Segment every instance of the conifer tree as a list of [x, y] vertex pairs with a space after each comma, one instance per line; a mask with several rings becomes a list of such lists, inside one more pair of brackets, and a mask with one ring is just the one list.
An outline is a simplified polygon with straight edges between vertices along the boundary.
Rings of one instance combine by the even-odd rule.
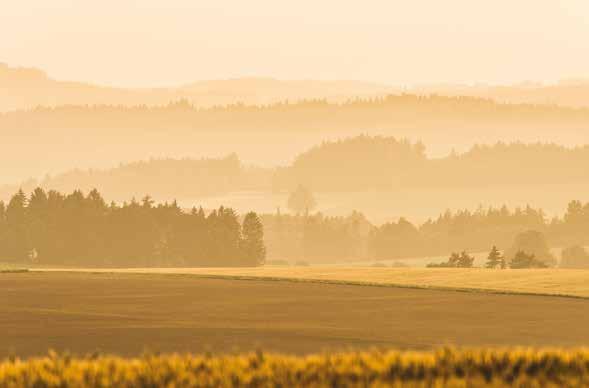
[[497, 248], [496, 246], [493, 246], [491, 251], [489, 253], [488, 258], [487, 256], [486, 268], [492, 268], [503, 267], [504, 263], [504, 258]]

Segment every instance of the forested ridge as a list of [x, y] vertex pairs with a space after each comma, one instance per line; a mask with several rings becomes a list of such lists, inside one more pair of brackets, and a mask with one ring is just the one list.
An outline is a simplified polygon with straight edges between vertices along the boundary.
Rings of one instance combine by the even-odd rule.
[[258, 105], [235, 104], [203, 108], [195, 106], [186, 100], [179, 100], [162, 106], [84, 105], [66, 105], [54, 107], [39, 107], [28, 110], [21, 110], [0, 114], [0, 128], [26, 130], [36, 128], [55, 131], [84, 129], [115, 130], [122, 128], [140, 133], [152, 129], [160, 129], [212, 131], [286, 131], [362, 129], [374, 128], [381, 129], [409, 128], [429, 130], [439, 130], [443, 128], [459, 129], [467, 132], [476, 128], [498, 128], [508, 126], [547, 128], [584, 128], [589, 122], [589, 108], [570, 108], [553, 105], [511, 104], [499, 103], [492, 100], [472, 97], [449, 97], [434, 95], [401, 94], [362, 99], [352, 99], [343, 103], [335, 103], [324, 100], [306, 100]]
[[380, 136], [359, 136], [335, 141], [325, 142], [300, 154], [290, 166], [277, 169], [273, 181], [274, 189], [292, 189], [301, 183], [315, 191], [357, 191], [368, 190], [389, 191], [398, 188], [420, 188], [477, 187], [492, 185], [532, 185], [556, 183], [578, 183], [589, 180], [589, 171], [585, 167], [589, 162], [589, 146], [567, 147], [549, 143], [500, 142], [490, 145], [476, 145], [463, 153], [455, 153], [439, 158], [428, 158], [425, 153], [426, 147], [420, 142], [410, 142], [406, 140]]
[[188, 158], [180, 159], [164, 158], [120, 164], [116, 167], [107, 169], [75, 169], [41, 179], [30, 179], [18, 185], [8, 185], [0, 186], [0, 198], [8, 199], [14, 192], [21, 188], [28, 192], [40, 187], [47, 191], [71, 192], [75, 190], [90, 191], [97, 187], [102, 195], [110, 200], [122, 201], [132, 197], [139, 197], [149, 193], [155, 198], [161, 199], [176, 198], [194, 198], [202, 196], [223, 194], [243, 190], [266, 190], [271, 186], [272, 170], [254, 167], [244, 166], [235, 153], [225, 157], [193, 159]]

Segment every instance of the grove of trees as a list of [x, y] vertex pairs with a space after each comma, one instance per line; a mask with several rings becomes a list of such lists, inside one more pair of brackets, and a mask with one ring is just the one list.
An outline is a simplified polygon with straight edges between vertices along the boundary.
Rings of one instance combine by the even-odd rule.
[[145, 197], [139, 202], [135, 200], [118, 205], [114, 203], [107, 204], [96, 189], [85, 195], [78, 190], [66, 195], [56, 191], [46, 192], [38, 187], [29, 197], [21, 190], [6, 204], [0, 202], [0, 260], [43, 264], [77, 266], [108, 266], [127, 267], [150, 266], [258, 266], [263, 264], [265, 259], [264, 230], [259, 217], [254, 213], [246, 213], [242, 224], [235, 210], [221, 207], [206, 214], [202, 208], [184, 212], [175, 202], [156, 205], [150, 197]]

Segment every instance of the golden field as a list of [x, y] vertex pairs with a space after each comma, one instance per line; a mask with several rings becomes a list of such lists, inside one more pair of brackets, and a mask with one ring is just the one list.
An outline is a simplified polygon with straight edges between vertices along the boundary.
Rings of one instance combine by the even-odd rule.
[[[356, 267], [262, 267], [258, 268], [144, 268], [122, 269], [67, 269], [66, 271], [122, 273], [172, 274], [251, 279], [288, 280], [371, 285], [462, 290], [530, 294], [568, 296], [589, 298], [589, 270], [545, 269], [492, 270], [479, 268], [466, 269], [444, 268], [378, 268]], [[58, 269], [44, 269], [41, 271], [61, 271]]]
[[106, 356], [89, 356], [85, 358], [74, 358], [50, 353], [48, 357], [26, 360], [10, 359], [0, 363], [0, 387], [228, 387], [363, 387], [367, 386], [424, 387], [581, 387], [589, 385], [589, 350], [566, 351], [517, 349], [513, 350], [462, 350], [442, 349], [430, 352], [399, 352], [395, 351], [334, 353], [301, 357], [266, 354], [260, 352], [237, 356], [146, 355], [129, 359]]

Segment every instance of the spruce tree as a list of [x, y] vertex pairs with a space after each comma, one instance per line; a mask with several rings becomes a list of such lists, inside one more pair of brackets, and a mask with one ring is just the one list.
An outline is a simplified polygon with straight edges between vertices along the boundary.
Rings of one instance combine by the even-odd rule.
[[486, 267], [487, 268], [493, 268], [502, 267], [506, 264], [504, 264], [504, 259], [502, 255], [499, 251], [496, 246], [493, 246], [487, 258]]

